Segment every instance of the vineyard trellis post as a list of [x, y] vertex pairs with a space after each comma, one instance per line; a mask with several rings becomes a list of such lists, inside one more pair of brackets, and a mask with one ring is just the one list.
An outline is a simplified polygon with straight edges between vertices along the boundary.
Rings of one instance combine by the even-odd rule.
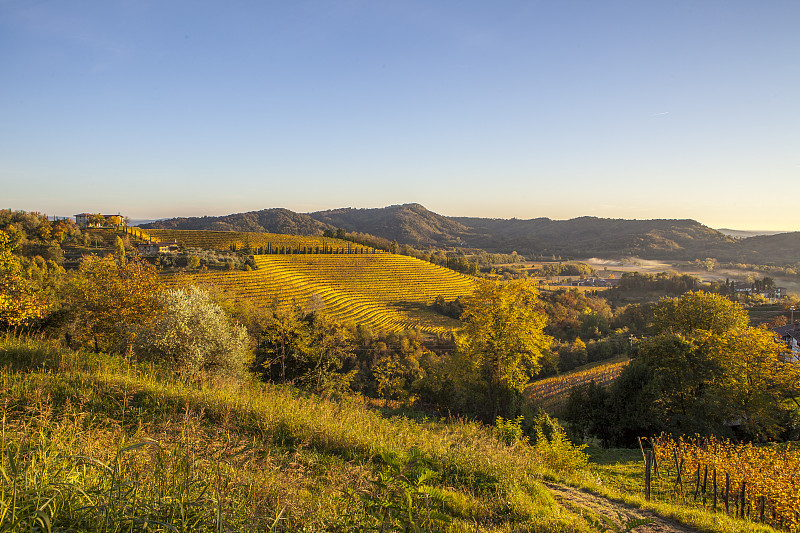
[[653, 462], [653, 451], [648, 450], [645, 455], [645, 500], [650, 502], [651, 494], [651, 473]]
[[697, 501], [699, 493], [700, 485], [700, 466], [698, 463], [696, 470], [696, 487], [694, 495], [694, 500]]
[[745, 497], [746, 485], [746, 481], [742, 480], [740, 496], [740, 507], [739, 511], [740, 513], [739, 518], [744, 520], [745, 516], [746, 499]]
[[730, 514], [729, 505], [730, 483], [730, 478], [728, 472], [726, 472], [725, 477], [725, 483], [726, 483], [724, 500], [725, 506], [725, 510], [726, 514]]
[[706, 464], [704, 467], [704, 473], [702, 491], [703, 495], [702, 500], [703, 498], [703, 503], [704, 507], [706, 505], [707, 495], [707, 491], [708, 471], [708, 467]]
[[716, 467], [714, 467], [713, 472], [713, 509], [716, 513], [717, 507], [717, 471]]

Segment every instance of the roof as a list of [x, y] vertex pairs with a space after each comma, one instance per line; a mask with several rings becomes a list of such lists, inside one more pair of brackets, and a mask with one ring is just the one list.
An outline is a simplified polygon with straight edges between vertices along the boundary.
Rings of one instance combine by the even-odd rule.
[[773, 328], [773, 331], [778, 335], [782, 337], [791, 337], [796, 339], [800, 339], [800, 321], [796, 321], [792, 324], [788, 324], [784, 326]]

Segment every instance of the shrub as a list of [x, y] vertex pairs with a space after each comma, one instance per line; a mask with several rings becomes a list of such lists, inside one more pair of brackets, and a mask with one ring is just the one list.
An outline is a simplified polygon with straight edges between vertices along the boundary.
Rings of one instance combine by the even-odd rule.
[[241, 374], [245, 369], [249, 353], [249, 338], [245, 327], [233, 324], [220, 306], [213, 301], [207, 291], [193, 286], [185, 289], [172, 289], [164, 291], [158, 298], [162, 313], [151, 324], [131, 330], [132, 344], [137, 355], [147, 359], [162, 361], [189, 375], [202, 370], [232, 374]]

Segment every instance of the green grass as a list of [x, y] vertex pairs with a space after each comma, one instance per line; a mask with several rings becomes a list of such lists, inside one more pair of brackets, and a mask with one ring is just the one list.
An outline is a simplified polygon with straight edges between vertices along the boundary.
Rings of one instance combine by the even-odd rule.
[[0, 344], [0, 414], [2, 418], [2, 485], [0, 489], [0, 529], [7, 531], [61, 530], [106, 531], [339, 531], [401, 530], [410, 523], [447, 531], [589, 531], [578, 515], [554, 504], [547, 491], [537, 483], [551, 458], [533, 447], [509, 447], [494, 438], [486, 427], [468, 421], [415, 421], [405, 417], [387, 419], [353, 399], [334, 401], [299, 395], [294, 389], [223, 380], [184, 383], [155, 367], [130, 364], [110, 356], [68, 352], [42, 342], [6, 337]]
[[645, 503], [641, 495], [641, 452], [591, 450], [592, 463], [588, 468], [569, 458], [572, 449], [566, 444], [532, 446], [501, 443], [485, 425], [459, 419], [429, 420], [423, 417], [387, 416], [369, 408], [357, 398], [327, 399], [302, 395], [293, 388], [212, 378], [188, 383], [155, 366], [137, 364], [112, 356], [68, 351], [42, 341], [8, 336], [0, 339], [0, 449], [0, 531], [380, 531], [401, 531], [504, 532], [592, 531], [578, 511], [558, 505], [539, 481], [546, 479], [565, 482], [673, 516], [705, 531], [770, 531], [674, 503]]

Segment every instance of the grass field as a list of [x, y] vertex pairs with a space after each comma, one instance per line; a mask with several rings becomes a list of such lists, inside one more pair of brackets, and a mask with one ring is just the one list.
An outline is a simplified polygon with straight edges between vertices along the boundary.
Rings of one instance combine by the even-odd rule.
[[[541, 480], [566, 482], [680, 518], [703, 532], [772, 532], [767, 528], [718, 516], [699, 510], [642, 501], [635, 452], [623, 458], [612, 453], [585, 468], [579, 452], [567, 445], [504, 443], [487, 426], [458, 419], [429, 420], [418, 416], [387, 417], [352, 398], [334, 400], [302, 395], [290, 388], [206, 376], [200, 381], [180, 381], [173, 372], [107, 355], [67, 351], [45, 341], [0, 336], [0, 446], [0, 531], [68, 531], [120, 533], [130, 531], [228, 532], [249, 531], [444, 531], [456, 533], [564, 532], [577, 533], [593, 531], [575, 506], [557, 504]], [[603, 473], [617, 463], [620, 472]]]

